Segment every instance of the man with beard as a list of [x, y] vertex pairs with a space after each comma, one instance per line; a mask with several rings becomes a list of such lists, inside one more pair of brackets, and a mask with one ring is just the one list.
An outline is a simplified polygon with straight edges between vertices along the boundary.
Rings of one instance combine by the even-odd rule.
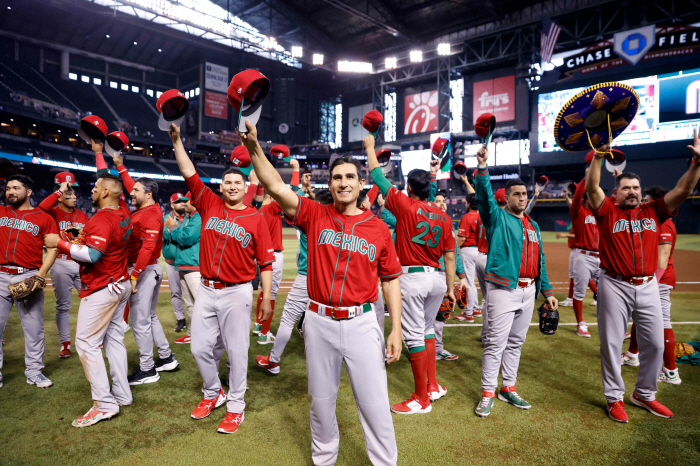
[[[177, 246], [172, 240], [169, 228], [164, 228], [163, 235], [163, 246], [162, 251], [165, 262], [165, 269], [171, 296], [171, 301], [177, 322], [174, 332], [180, 332], [187, 327], [187, 323], [185, 313], [182, 296], [182, 291], [178, 273], [174, 265], [177, 250]], [[181, 193], [174, 193], [170, 198], [171, 213], [164, 216], [163, 220], [166, 227], [169, 222], [173, 225], [170, 229], [179, 227], [182, 223], [186, 212], [185, 204], [189, 199]]]
[[[131, 284], [128, 279], [127, 242], [132, 229], [128, 206], [120, 198], [123, 188], [121, 180], [116, 176], [109, 174], [101, 153], [103, 144], [92, 142], [92, 149], [96, 153], [98, 178], [92, 191], [92, 203], [100, 210], [86, 223], [84, 240], [76, 244], [63, 240], [57, 235], [46, 235], [45, 247], [58, 247], [59, 252], [80, 263], [81, 292], [76, 331], [75, 345], [86, 376], [91, 386], [93, 405], [85, 415], [74, 420], [72, 425], [78, 428], [87, 427], [118, 414], [121, 406], [131, 405], [133, 400], [127, 377], [127, 353], [124, 341], [124, 313], [131, 290]], [[109, 380], [100, 345], [108, 359], [113, 384], [110, 391]], [[59, 190], [63, 193], [67, 191], [68, 186], [64, 182]]]
[[599, 185], [603, 154], [611, 150], [607, 144], [596, 151], [586, 179], [586, 190], [591, 207], [596, 219], [600, 236], [600, 271], [597, 314], [600, 338], [601, 370], [609, 417], [617, 422], [628, 423], [623, 401], [625, 388], [621, 373], [620, 356], [625, 335], [630, 318], [634, 321], [639, 349], [640, 368], [635, 389], [630, 398], [630, 402], [660, 417], [671, 418], [674, 413], [656, 400], [657, 380], [662, 370], [664, 346], [664, 321], [658, 283], [665, 270], [658, 267], [658, 243], [659, 229], [664, 222], [677, 214], [677, 208], [691, 193], [700, 178], [700, 139], [695, 129], [693, 145], [689, 146], [693, 156], [689, 169], [680, 179], [675, 188], [657, 199], [646, 203], [641, 203], [642, 195], [639, 177], [632, 173], [623, 173], [616, 178], [616, 189], [613, 197], [607, 198]]
[[[115, 154], [113, 158], [125, 188], [130, 194], [137, 210], [132, 213], [132, 232], [127, 247], [127, 252], [132, 293], [129, 299], [129, 305], [132, 329], [140, 354], [140, 364], [129, 377], [129, 386], [157, 382], [160, 378], [159, 372], [175, 371], [179, 364], [169, 346], [156, 312], [159, 291], [163, 276], [163, 270], [159, 261], [161, 252], [164, 226], [162, 210], [155, 201], [158, 193], [158, 183], [151, 178], [132, 179], [123, 163], [123, 157]], [[159, 359], [154, 362], [153, 353], [154, 343], [158, 350]]]
[[[79, 265], [74, 261], [69, 260], [65, 254], [59, 254], [51, 269], [51, 278], [56, 300], [56, 322], [61, 342], [59, 353], [59, 358], [67, 358], [71, 356], [70, 321], [71, 296], [73, 287], [79, 293], [81, 288], [80, 284]], [[88, 220], [87, 215], [76, 208], [77, 200], [76, 192], [71, 188], [78, 186], [72, 173], [64, 172], [56, 174], [54, 193], [39, 204], [39, 208], [51, 216], [58, 225], [59, 230], [64, 231], [70, 228], [82, 231]], [[59, 190], [61, 184], [68, 182], [69, 188], [63, 195]]]
[[[57, 253], [55, 245], [48, 249], [47, 256], [43, 258], [43, 244], [46, 236], [58, 232], [55, 221], [47, 214], [40, 209], [31, 206], [30, 199], [34, 184], [30, 177], [22, 175], [13, 175], [8, 178], [5, 194], [9, 207], [0, 206], [0, 340], [3, 334], [13, 303], [16, 305], [23, 329], [25, 341], [25, 359], [27, 383], [42, 388], [50, 387], [53, 383], [41, 373], [44, 367], [43, 358], [45, 344], [43, 314], [44, 310], [44, 289], [37, 290], [23, 301], [14, 301], [8, 287], [12, 283], [16, 283], [35, 275], [44, 278], [56, 259]], [[0, 372], [3, 368], [3, 350], [0, 344]], [[2, 387], [2, 374], [0, 373], [0, 387]]]

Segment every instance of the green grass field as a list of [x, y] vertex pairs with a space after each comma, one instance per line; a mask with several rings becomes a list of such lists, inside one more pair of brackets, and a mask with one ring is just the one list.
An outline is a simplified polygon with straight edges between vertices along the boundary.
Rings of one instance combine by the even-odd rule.
[[[295, 332], [283, 356], [281, 375], [273, 376], [255, 366], [255, 354], [268, 354], [271, 348], [252, 342], [250, 350], [246, 419], [237, 433], [230, 436], [215, 433], [225, 408], [216, 409], [209, 418], [194, 422], [189, 414], [201, 398], [201, 379], [187, 345], [171, 345], [181, 365], [178, 372], [163, 374], [158, 383], [133, 387], [134, 404], [123, 408], [117, 417], [86, 429], [74, 429], [69, 423], [91, 407], [90, 389], [77, 355], [63, 361], [58, 358], [59, 343], [53, 313], [53, 291], [46, 292], [45, 323], [46, 334], [45, 373], [55, 384], [44, 391], [25, 383], [22, 330], [16, 311], [12, 312], [4, 334], [4, 387], [0, 389], [0, 464], [167, 464], [312, 465], [310, 451], [309, 408], [303, 342]], [[675, 412], [673, 420], [662, 419], [628, 404], [629, 425], [621, 425], [607, 419], [600, 372], [597, 326], [591, 326], [592, 339], [577, 338], [574, 326], [561, 326], [555, 336], [546, 337], [532, 327], [522, 353], [518, 392], [534, 406], [526, 412], [497, 401], [489, 418], [480, 419], [472, 412], [480, 397], [480, 348], [478, 326], [452, 326], [445, 329], [445, 348], [461, 356], [456, 362], [438, 361], [438, 377], [449, 393], [425, 416], [394, 416], [400, 465], [531, 464], [700, 464], [700, 407], [695, 404], [700, 378], [700, 367], [680, 365], [681, 386], [660, 384], [658, 398]], [[341, 437], [338, 465], [369, 465], [361, 429], [349, 382], [344, 372], [338, 399], [337, 411]], [[403, 401], [414, 388], [406, 351], [400, 361], [387, 367], [391, 403]], [[673, 293], [673, 321], [699, 321], [700, 293]], [[169, 293], [165, 290], [160, 293], [158, 313], [170, 342], [177, 337]], [[678, 341], [700, 340], [700, 325], [676, 325], [675, 330]], [[285, 279], [294, 278], [294, 240], [285, 240]], [[131, 331], [126, 334], [130, 370], [138, 364], [138, 351]], [[622, 367], [629, 394], [632, 390], [637, 368]], [[271, 329], [276, 331], [286, 293], [285, 289], [277, 298], [277, 312]], [[586, 321], [595, 323], [595, 308], [588, 305], [590, 296], [584, 307]], [[561, 308], [562, 323], [574, 323], [572, 308]], [[78, 300], [74, 294], [72, 321], [74, 334]], [[698, 248], [695, 238], [682, 239], [685, 246]]]

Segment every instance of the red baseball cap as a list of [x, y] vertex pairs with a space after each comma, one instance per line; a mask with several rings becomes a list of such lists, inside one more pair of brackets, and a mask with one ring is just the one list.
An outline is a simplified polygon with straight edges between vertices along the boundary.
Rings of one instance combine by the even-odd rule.
[[543, 175], [540, 175], [537, 180], [537, 184], [544, 187], [545, 186], [547, 185], [549, 180], [547, 176]]
[[188, 200], [192, 200], [192, 196], [190, 191], [188, 191], [185, 196], [186, 199]]
[[119, 131], [115, 131], [106, 136], [105, 149], [108, 155], [113, 156], [116, 154], [117, 156], [121, 155], [121, 150], [129, 144], [129, 140], [125, 133]]
[[165, 131], [169, 131], [172, 123], [179, 127], [185, 116], [189, 107], [189, 103], [185, 95], [177, 89], [171, 89], [161, 94], [156, 103], [157, 110], [160, 114], [158, 122], [159, 129]]
[[170, 196], [170, 202], [173, 203], [179, 201], [185, 201], [189, 200], [189, 197], [184, 195], [181, 193], [174, 193], [174, 194]]
[[246, 175], [248, 175], [253, 168], [251, 164], [250, 154], [247, 149], [243, 146], [238, 146], [232, 151], [231, 158], [231, 163], [237, 167], [238, 169]]
[[379, 111], [375, 110], [371, 110], [364, 115], [362, 122], [362, 126], [370, 132], [370, 133], [375, 134], [377, 131], [383, 120], [383, 116]]
[[383, 167], [388, 165], [391, 159], [391, 154], [392, 156], [391, 150], [387, 149], [382, 149], [376, 153], [376, 156], [381, 167], [382, 166]]
[[507, 202], [506, 197], [505, 188], [501, 188], [497, 190], [496, 190], [495, 194], [494, 194], [496, 202], [499, 204], [506, 204]]
[[288, 162], [291, 160], [290, 153], [288, 146], [281, 144], [273, 146], [270, 150], [271, 154], [275, 156]]
[[77, 131], [80, 137], [87, 143], [91, 143], [91, 140], [104, 140], [108, 130], [107, 126], [104, 120], [95, 115], [91, 115], [83, 118], [81, 121]]
[[433, 144], [431, 150], [432, 159], [434, 160], [438, 159], [442, 159], [445, 155], [449, 146], [449, 140], [445, 138], [438, 138]]
[[495, 128], [496, 122], [495, 116], [489, 113], [485, 113], [480, 115], [477, 119], [475, 123], [475, 131], [478, 136], [485, 139], [489, 136], [489, 132], [492, 134]]
[[76, 182], [75, 177], [72, 173], [68, 172], [61, 172], [55, 175], [55, 184], [60, 184], [64, 182], [66, 182], [70, 183], [70, 186], [78, 186], [80, 185]]
[[260, 72], [256, 70], [249, 69], [234, 75], [227, 90], [227, 95], [229, 103], [239, 115], [237, 127], [240, 132], [247, 132], [245, 121], [246, 119], [250, 121], [252, 125], [256, 125], [259, 119], [262, 108], [262, 104], [267, 97], [271, 88], [269, 79]]
[[459, 177], [466, 175], [468, 170], [466, 165], [463, 162], [459, 161], [460, 162], [456, 162], [453, 169], [456, 175], [461, 176]]

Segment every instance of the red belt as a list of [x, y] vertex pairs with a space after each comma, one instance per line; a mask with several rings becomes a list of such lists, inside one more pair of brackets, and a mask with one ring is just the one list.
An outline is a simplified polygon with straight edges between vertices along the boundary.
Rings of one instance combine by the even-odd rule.
[[633, 277], [627, 277], [620, 275], [606, 269], [605, 275], [614, 279], [628, 283], [636, 286], [648, 283], [655, 278], [654, 275], [649, 276]]
[[216, 289], [223, 289], [225, 288], [238, 286], [250, 282], [230, 283], [226, 283], [214, 280], [204, 279], [203, 277], [202, 282], [205, 286]]
[[342, 308], [335, 308], [330, 306], [320, 305], [318, 303], [311, 301], [309, 305], [309, 310], [317, 313], [320, 315], [325, 315], [337, 320], [348, 319], [355, 317], [371, 310], [372, 310], [372, 304], [368, 303], [361, 305]]
[[595, 251], [591, 251], [582, 249], [579, 249], [579, 252], [582, 254], [597, 257], [599, 256], [599, 252]]
[[527, 279], [520, 278], [518, 281], [518, 287], [522, 287], [523, 288], [527, 287], [531, 285], [535, 282], [535, 279], [525, 278]]
[[11, 274], [13, 275], [20, 274], [27, 272], [32, 269], [16, 266], [0, 266], [0, 272]]

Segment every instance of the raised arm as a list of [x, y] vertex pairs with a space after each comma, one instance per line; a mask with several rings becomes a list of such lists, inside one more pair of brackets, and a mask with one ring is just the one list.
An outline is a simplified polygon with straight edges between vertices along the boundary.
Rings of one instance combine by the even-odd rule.
[[[564, 191], [564, 196], [568, 206], [571, 207], [572, 203], [572, 200], [569, 193], [568, 189], [567, 189], [565, 190]], [[585, 177], [584, 179], [584, 190], [585, 188]]]
[[431, 178], [429, 195], [428, 200], [430, 202], [434, 202], [437, 195], [438, 190], [437, 183], [437, 174], [439, 170], [439, 166], [440, 160], [434, 160], [430, 162], [430, 174]]
[[290, 161], [290, 165], [293, 169], [292, 177], [290, 182], [290, 186], [293, 191], [297, 191], [300, 186], [300, 171], [299, 173], [300, 168], [299, 163], [297, 159], [292, 158]]
[[299, 198], [291, 188], [285, 184], [279, 174], [267, 159], [258, 142], [257, 137], [257, 128], [246, 119], [247, 133], [239, 133], [243, 144], [248, 150], [257, 176], [261, 184], [265, 189], [278, 203], [286, 215], [291, 218], [295, 215], [299, 202]]
[[168, 133], [172, 140], [175, 156], [180, 172], [185, 179], [189, 178], [196, 174], [196, 170], [193, 163], [188, 156], [180, 137], [180, 127], [171, 124], [171, 128]]
[[693, 156], [692, 161], [686, 173], [679, 180], [675, 188], [668, 192], [664, 197], [665, 204], [670, 212], [673, 212], [692, 192], [700, 177], [700, 136], [697, 129], [693, 130], [693, 145], [687, 145], [691, 151]]
[[481, 147], [477, 153], [478, 165], [477, 172], [475, 178], [475, 192], [477, 207], [483, 224], [486, 228], [491, 224], [498, 212], [499, 207], [494, 196], [491, 185], [487, 162], [489, 154], [487, 147]]
[[461, 177], [461, 178], [465, 185], [468, 193], [475, 193], [475, 190], [473, 186], [469, 183], [467, 175], [466, 174]]
[[131, 176], [129, 174], [127, 169], [123, 163], [123, 156], [119, 155], [113, 155], [113, 160], [120, 176], [121, 176], [124, 187], [127, 193], [132, 193], [135, 183]]
[[[593, 211], [597, 211], [603, 203], [605, 199], [605, 195], [603, 191], [600, 187], [600, 181], [601, 169], [603, 157], [596, 153], [591, 162], [586, 178], [586, 191]], [[607, 144], [599, 149], [604, 152], [609, 150], [609, 145]]]
[[53, 208], [56, 204], [56, 203], [60, 198], [63, 194], [60, 190], [58, 190], [46, 197], [38, 206], [40, 209], [48, 214], [56, 221], [55, 214]]
[[583, 195], [586, 189], [586, 179], [584, 178], [577, 186], [574, 195], [573, 199], [569, 206], [570, 214], [573, 219], [582, 209]]

